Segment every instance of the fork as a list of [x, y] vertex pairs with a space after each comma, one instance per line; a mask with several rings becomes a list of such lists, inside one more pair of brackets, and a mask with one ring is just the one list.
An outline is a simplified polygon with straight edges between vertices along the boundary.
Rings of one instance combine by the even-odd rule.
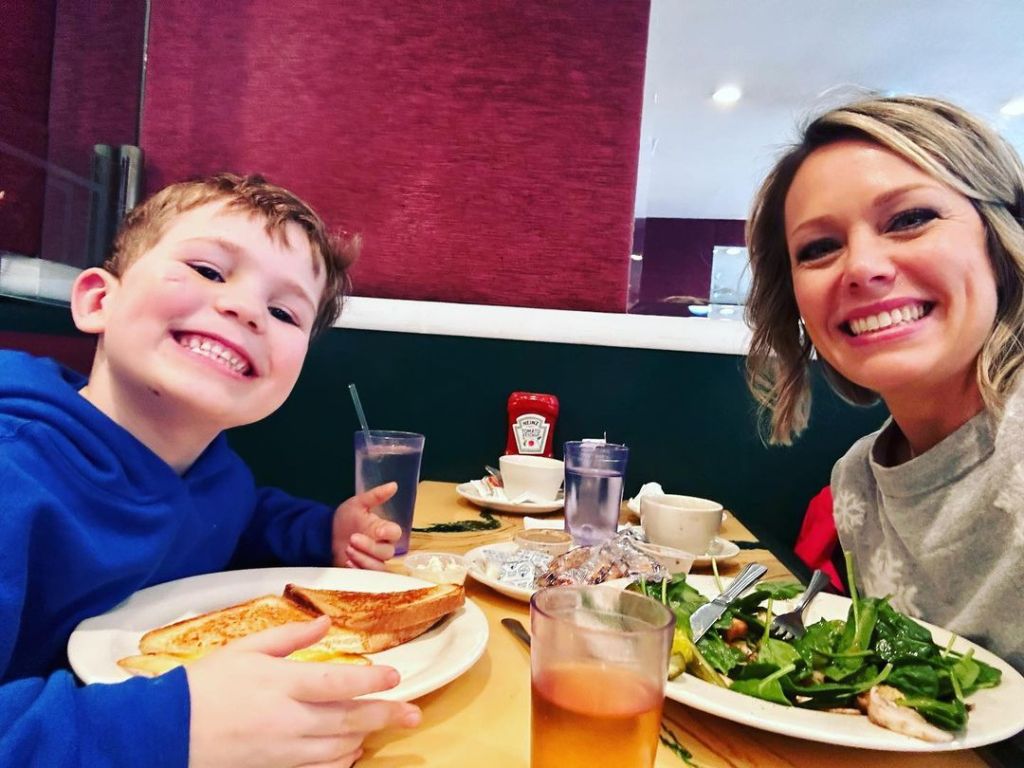
[[797, 601], [792, 611], [775, 616], [772, 621], [771, 630], [774, 635], [784, 640], [798, 639], [807, 632], [803, 621], [803, 612], [814, 598], [829, 582], [828, 576], [821, 569], [816, 569], [813, 574], [805, 591]]

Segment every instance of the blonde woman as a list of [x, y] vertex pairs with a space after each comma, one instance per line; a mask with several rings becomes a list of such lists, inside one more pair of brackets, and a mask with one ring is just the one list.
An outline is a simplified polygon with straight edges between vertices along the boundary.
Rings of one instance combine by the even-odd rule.
[[879, 431], [860, 439], [834, 467], [831, 482], [836, 523], [842, 546], [853, 554], [860, 588], [869, 595], [892, 595], [893, 606], [977, 641], [1024, 671], [1024, 635], [1018, 630], [1024, 610], [1024, 398], [1021, 388], [1024, 252], [1024, 166], [1009, 145], [980, 120], [948, 102], [920, 97], [867, 98], [830, 111], [808, 124], [799, 143], [780, 159], [757, 193], [747, 231], [754, 279], [746, 314], [753, 330], [747, 381], [766, 414], [770, 442], [788, 444], [806, 425], [810, 407], [809, 362], [816, 355], [835, 391], [856, 404], [884, 401], [892, 416]]

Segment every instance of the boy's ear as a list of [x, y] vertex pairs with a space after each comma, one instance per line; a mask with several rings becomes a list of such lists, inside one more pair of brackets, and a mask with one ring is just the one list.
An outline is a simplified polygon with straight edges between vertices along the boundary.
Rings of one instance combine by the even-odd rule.
[[106, 324], [106, 303], [108, 298], [118, 285], [118, 278], [102, 268], [91, 268], [82, 272], [73, 283], [71, 291], [71, 306], [72, 316], [77, 328], [85, 333], [100, 334], [104, 332]]

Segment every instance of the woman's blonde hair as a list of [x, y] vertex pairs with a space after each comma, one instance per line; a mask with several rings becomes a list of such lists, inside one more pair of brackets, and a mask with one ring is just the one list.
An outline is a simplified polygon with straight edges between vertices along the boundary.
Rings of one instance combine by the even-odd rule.
[[[829, 111], [806, 125], [799, 142], [785, 153], [766, 177], [755, 197], [746, 231], [752, 270], [752, 283], [745, 314], [753, 333], [747, 360], [747, 382], [766, 419], [768, 441], [786, 445], [806, 427], [810, 410], [810, 384], [807, 370], [814, 346], [803, 329], [794, 294], [784, 222], [785, 199], [795, 176], [807, 156], [821, 147], [846, 139], [870, 141], [892, 152], [968, 198], [978, 212], [985, 226], [987, 250], [996, 275], [998, 294], [996, 320], [977, 360], [977, 381], [988, 411], [998, 414], [1024, 360], [1021, 332], [1024, 321], [1024, 168], [1014, 149], [985, 123], [953, 104], [933, 98], [903, 96], [863, 99]], [[821, 359], [828, 383], [845, 399], [858, 405], [877, 402], [878, 394], [850, 381]]]

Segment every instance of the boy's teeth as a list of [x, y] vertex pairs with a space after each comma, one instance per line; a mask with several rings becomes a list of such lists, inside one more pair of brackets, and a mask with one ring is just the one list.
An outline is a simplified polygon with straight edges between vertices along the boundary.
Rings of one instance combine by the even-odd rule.
[[849, 321], [849, 328], [854, 336], [868, 332], [883, 329], [895, 325], [910, 323], [920, 319], [925, 313], [925, 305], [916, 303], [907, 305], [889, 311], [885, 311], [872, 315], [855, 319]]
[[180, 343], [191, 351], [195, 353], [224, 364], [237, 373], [246, 373], [249, 368], [248, 363], [235, 355], [231, 350], [212, 340], [192, 335], [183, 338]]

